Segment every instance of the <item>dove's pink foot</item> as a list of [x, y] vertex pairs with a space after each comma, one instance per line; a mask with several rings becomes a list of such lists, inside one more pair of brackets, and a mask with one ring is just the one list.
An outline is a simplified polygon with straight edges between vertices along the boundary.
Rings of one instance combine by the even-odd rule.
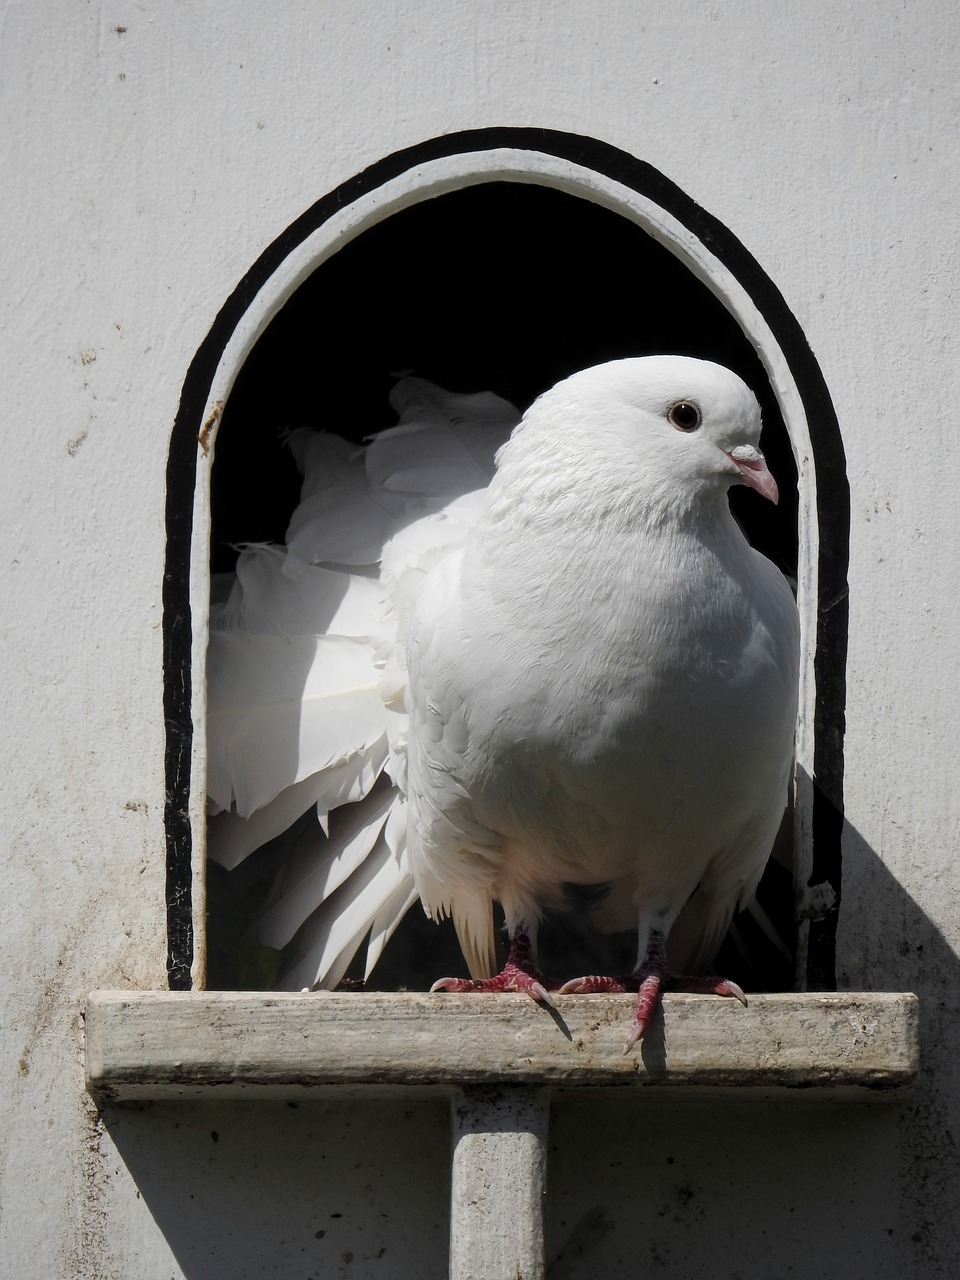
[[560, 988], [560, 994], [587, 994], [601, 992], [615, 993], [636, 989], [638, 994], [635, 1016], [624, 1052], [629, 1052], [646, 1031], [655, 1013], [663, 991], [673, 991], [738, 998], [745, 1006], [748, 1002], [741, 988], [727, 979], [674, 974], [667, 965], [662, 934], [653, 930], [644, 960], [632, 978], [605, 977], [593, 975], [571, 980]]
[[513, 935], [507, 961], [500, 973], [491, 978], [479, 980], [447, 977], [439, 979], [430, 988], [431, 992], [444, 991], [457, 993], [470, 992], [492, 993], [511, 992], [525, 992], [538, 1002], [555, 1008], [555, 1003], [547, 989], [546, 980], [536, 968], [528, 935], [521, 930]]

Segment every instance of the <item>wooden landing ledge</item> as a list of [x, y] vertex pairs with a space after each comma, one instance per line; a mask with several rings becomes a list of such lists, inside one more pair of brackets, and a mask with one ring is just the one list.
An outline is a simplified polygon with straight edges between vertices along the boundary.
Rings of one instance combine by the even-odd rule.
[[647, 1100], [696, 1096], [856, 1101], [901, 1101], [909, 1094], [918, 1072], [918, 1000], [913, 994], [834, 993], [753, 995], [747, 1009], [732, 999], [674, 994], [665, 996], [663, 1014], [651, 1027], [640, 1051], [622, 1053], [634, 1007], [634, 996], [558, 996], [559, 1014], [552, 1014], [522, 995], [470, 995], [94, 991], [86, 1009], [86, 1087], [97, 1101], [240, 1097], [250, 1099], [317, 1097], [332, 1089], [360, 1094], [451, 1094], [468, 1085], [548, 1086], [563, 1091], [594, 1087], [639, 1089]]
[[526, 995], [483, 996], [298, 993], [96, 991], [88, 998], [86, 1016], [87, 1089], [98, 1101], [126, 1101], [141, 1098], [305, 1097], [321, 1089], [387, 1093], [452, 1092], [471, 1084], [526, 1084], [578, 1090], [584, 1086], [640, 1088], [647, 1094], [766, 1096], [900, 1101], [909, 1093], [918, 1072], [918, 1001], [914, 995], [872, 995], [860, 992], [751, 996], [749, 1008], [714, 996], [668, 995], [639, 1052], [622, 1053], [635, 1004], [633, 996], [559, 996], [557, 1015], [538, 1008]]

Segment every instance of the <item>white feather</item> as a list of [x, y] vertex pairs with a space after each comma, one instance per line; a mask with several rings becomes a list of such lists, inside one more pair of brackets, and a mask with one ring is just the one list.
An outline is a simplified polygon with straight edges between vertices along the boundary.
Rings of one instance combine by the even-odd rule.
[[207, 834], [207, 852], [209, 857], [228, 870], [237, 866], [243, 859], [287, 830], [311, 808], [315, 809], [320, 827], [326, 834], [328, 815], [332, 809], [364, 799], [383, 770], [386, 754], [385, 742], [381, 739], [371, 747], [293, 785], [285, 788], [272, 800], [246, 817], [242, 817], [234, 810], [221, 811], [208, 817]]
[[381, 611], [381, 591], [377, 583], [368, 577], [309, 564], [287, 554], [283, 548], [270, 545], [244, 547], [238, 558], [235, 586], [227, 603], [217, 615], [214, 626], [219, 630], [234, 627], [263, 634], [369, 636], [378, 624]]
[[328, 838], [317, 828], [305, 832], [300, 838], [282, 874], [273, 899], [258, 920], [258, 935], [266, 945], [280, 949], [290, 940], [307, 917], [352, 875], [365, 860], [380, 836], [396, 797], [391, 789], [382, 797], [369, 796], [363, 804], [354, 804], [349, 811], [341, 811], [340, 820]]
[[286, 534], [286, 544], [289, 555], [309, 563], [328, 563], [350, 565], [375, 565], [383, 545], [394, 529], [393, 509], [385, 506], [370, 492], [365, 473], [362, 450], [332, 435], [300, 430], [289, 434], [288, 443], [304, 478], [300, 503], [292, 515]]
[[365, 860], [352, 875], [309, 919], [298, 937], [298, 957], [292, 968], [284, 977], [283, 985], [296, 988], [320, 985], [331, 989], [339, 983], [359, 945], [370, 930], [373, 922], [396, 894], [409, 895], [413, 885], [409, 870], [403, 866], [381, 836]]
[[[404, 378], [390, 396], [401, 422], [381, 433], [366, 450], [324, 433], [291, 431], [287, 442], [304, 477], [301, 500], [289, 523], [286, 547], [249, 546], [242, 549], [234, 576], [219, 575], [208, 657], [208, 853], [229, 869], [316, 806], [319, 830], [300, 841], [259, 922], [260, 938], [269, 945], [283, 946], [314, 912], [310, 945], [317, 964], [309, 985], [335, 985], [366, 932], [370, 969], [416, 895], [405, 858], [405, 805], [397, 791], [359, 806], [348, 822], [334, 820], [330, 841], [323, 839], [330, 811], [367, 797], [384, 765], [397, 779], [405, 776], [405, 669], [398, 617], [405, 616], [410, 584], [465, 537], [474, 520], [475, 495], [458, 504], [457, 497], [490, 481], [495, 453], [519, 417], [514, 407], [494, 395], [455, 396], [416, 378]], [[365, 887], [360, 915], [352, 914], [343, 953], [329, 950], [324, 930], [333, 917], [314, 910], [346, 883]], [[398, 874], [383, 873], [369, 883], [354, 874], [366, 865], [384, 827]], [[286, 984], [300, 984], [303, 965]]]
[[367, 947], [364, 980], [368, 980], [385, 947], [408, 910], [420, 898], [411, 877], [402, 881], [394, 892], [380, 907], [371, 924]]
[[520, 418], [515, 407], [491, 393], [458, 396], [445, 392], [422, 379], [406, 377], [394, 387], [390, 401], [400, 414], [400, 424], [375, 436], [366, 453], [366, 472], [374, 490], [438, 499], [444, 504], [456, 495], [486, 485], [493, 473], [496, 450]]
[[386, 717], [371, 647], [362, 641], [338, 636], [281, 636], [217, 630], [210, 635], [208, 655], [208, 794], [224, 810], [235, 804], [238, 813], [246, 817], [276, 797], [285, 788], [385, 741]]

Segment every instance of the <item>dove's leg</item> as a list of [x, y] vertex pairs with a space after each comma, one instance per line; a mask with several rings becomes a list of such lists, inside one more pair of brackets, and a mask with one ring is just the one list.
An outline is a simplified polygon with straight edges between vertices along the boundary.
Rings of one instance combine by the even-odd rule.
[[745, 1006], [748, 1002], [741, 988], [727, 979], [674, 974], [667, 964], [663, 934], [655, 929], [651, 934], [645, 957], [631, 979], [596, 976], [588, 976], [569, 981], [560, 988], [560, 994], [587, 994], [601, 992], [622, 992], [637, 988], [638, 994], [635, 1016], [624, 1052], [628, 1052], [645, 1033], [654, 1015], [663, 991], [676, 991], [738, 998]]
[[525, 992], [536, 1001], [553, 1007], [555, 1003], [546, 988], [546, 980], [536, 968], [530, 936], [524, 928], [520, 927], [513, 933], [507, 961], [500, 973], [489, 979], [440, 978], [431, 986], [431, 992], [442, 991], [459, 993], [468, 992]]

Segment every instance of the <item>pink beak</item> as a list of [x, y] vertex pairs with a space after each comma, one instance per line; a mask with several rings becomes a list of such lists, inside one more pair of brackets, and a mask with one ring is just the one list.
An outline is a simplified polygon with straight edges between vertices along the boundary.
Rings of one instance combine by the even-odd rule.
[[777, 505], [780, 493], [777, 484], [760, 450], [748, 445], [741, 445], [728, 452], [724, 451], [737, 468], [740, 476], [739, 482], [749, 486]]

